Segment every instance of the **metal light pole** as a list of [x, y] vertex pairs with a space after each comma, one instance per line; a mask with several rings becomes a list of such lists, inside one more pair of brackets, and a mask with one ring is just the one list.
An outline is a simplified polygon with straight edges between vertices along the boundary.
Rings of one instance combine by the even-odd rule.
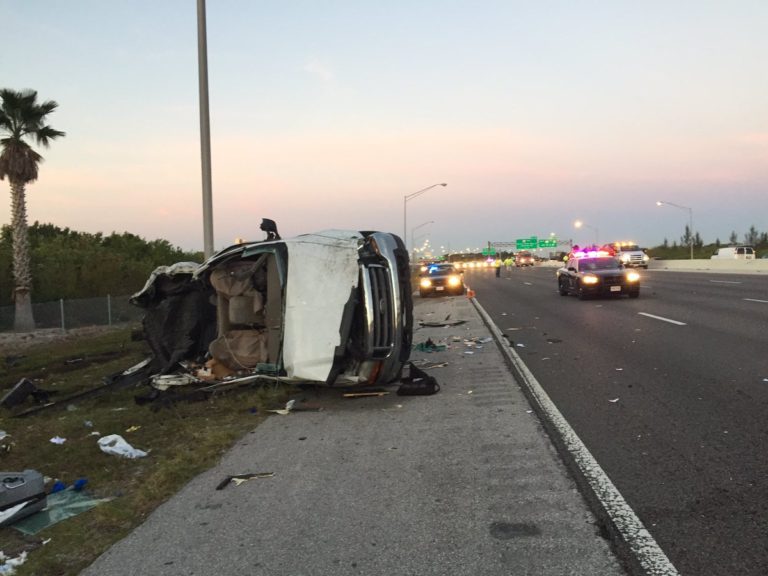
[[[404, 195], [403, 208], [403, 241], [407, 244], [407, 202], [412, 199], [418, 196], [435, 187], [440, 186], [446, 187], [448, 183], [438, 183], [417, 191], [410, 194]], [[407, 245], [405, 249], [408, 249]]]
[[694, 259], [693, 252], [694, 245], [693, 244], [694, 240], [693, 239], [694, 234], [693, 229], [692, 208], [665, 201], [657, 201], [656, 204], [658, 206], [662, 206], [666, 205], [678, 208], [678, 209], [687, 210], [689, 214], [689, 236], [690, 256], [691, 261]]
[[415, 231], [423, 227], [434, 223], [434, 221], [427, 221], [411, 229], [411, 248], [414, 252], [414, 257], [415, 255], [415, 241], [414, 239]]
[[599, 245], [599, 233], [598, 228], [585, 223], [582, 221], [578, 220], [574, 222], [574, 227], [578, 229], [582, 227], [586, 227], [589, 228], [595, 232], [595, 241], [596, 245]]
[[201, 153], [202, 172], [203, 204], [204, 256], [208, 259], [214, 252], [212, 205], [211, 149], [210, 142], [210, 127], [208, 89], [206, 20], [205, 0], [197, 0], [198, 32], [199, 99], [200, 105]]

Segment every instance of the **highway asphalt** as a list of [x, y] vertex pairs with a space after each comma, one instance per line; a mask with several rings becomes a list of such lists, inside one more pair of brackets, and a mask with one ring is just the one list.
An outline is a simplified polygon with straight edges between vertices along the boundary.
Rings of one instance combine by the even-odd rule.
[[[433, 396], [397, 396], [397, 385], [387, 387], [383, 396], [344, 398], [341, 390], [308, 390], [296, 395], [297, 406], [320, 408], [272, 416], [242, 439], [213, 468], [200, 475], [148, 517], [145, 523], [98, 558], [82, 576], [153, 575], [469, 575], [618, 575], [631, 573], [674, 574], [654, 557], [653, 543], [631, 518], [619, 519], [619, 529], [605, 514], [606, 507], [622, 511], [621, 503], [596, 466], [589, 469], [601, 493], [596, 499], [589, 482], [569, 468], [578, 447], [572, 437], [559, 454], [544, 427], [559, 435], [566, 432], [551, 427], [553, 416], [543, 399], [517, 384], [514, 350], [492, 325], [485, 324], [483, 309], [466, 297], [416, 298], [414, 313], [416, 322], [415, 345], [432, 341], [439, 349], [432, 352], [414, 350], [412, 360], [436, 378], [442, 389]], [[266, 476], [216, 490], [225, 477], [247, 473], [272, 473]]]

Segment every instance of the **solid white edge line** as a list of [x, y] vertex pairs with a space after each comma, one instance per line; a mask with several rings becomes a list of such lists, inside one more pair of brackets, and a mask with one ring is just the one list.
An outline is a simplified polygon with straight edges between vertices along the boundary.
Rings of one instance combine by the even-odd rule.
[[763, 303], [768, 303], [768, 300], [764, 300], [748, 298], [744, 298], [743, 300], [752, 302]]
[[651, 318], [667, 322], [673, 324], [683, 326], [687, 325], [686, 323], [674, 320], [659, 316], [643, 312], [638, 312], [638, 315], [642, 315]]
[[648, 576], [673, 576], [680, 575], [665, 554], [574, 431], [516, 352], [507, 345], [502, 333], [476, 299], [471, 300], [495, 337], [500, 348], [524, 380], [524, 384], [538, 403], [543, 414], [560, 436], [564, 447], [571, 456], [584, 478], [641, 567]]

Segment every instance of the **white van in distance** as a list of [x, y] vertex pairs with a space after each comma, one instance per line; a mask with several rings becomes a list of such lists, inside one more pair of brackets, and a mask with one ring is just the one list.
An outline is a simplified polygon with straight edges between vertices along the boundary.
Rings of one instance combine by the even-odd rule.
[[751, 260], [755, 259], [755, 252], [753, 247], [749, 246], [731, 246], [727, 247], [720, 247], [711, 257], [711, 259], [736, 259]]

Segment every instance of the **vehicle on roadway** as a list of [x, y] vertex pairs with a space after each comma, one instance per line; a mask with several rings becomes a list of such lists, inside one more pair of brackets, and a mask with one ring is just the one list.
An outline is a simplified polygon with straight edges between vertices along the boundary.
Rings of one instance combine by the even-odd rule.
[[436, 263], [427, 267], [426, 270], [420, 273], [419, 282], [419, 293], [421, 297], [427, 297], [436, 294], [463, 295], [465, 291], [465, 286], [463, 278], [463, 272], [458, 269], [451, 263]]
[[631, 298], [637, 298], [640, 293], [640, 276], [636, 271], [627, 269], [619, 259], [605, 251], [591, 251], [570, 253], [564, 267], [557, 270], [556, 275], [559, 294], [563, 296], [574, 294], [581, 299], [597, 296], [616, 296], [627, 295]]
[[398, 379], [410, 354], [413, 330], [411, 281], [408, 253], [401, 239], [392, 233], [331, 230], [281, 239], [272, 220], [261, 223], [268, 236], [265, 240], [235, 244], [218, 252], [202, 263], [180, 263], [155, 269], [142, 290], [132, 296], [131, 303], [146, 310], [143, 323], [145, 336], [154, 356], [142, 369], [150, 386], [162, 391], [169, 384], [211, 382], [287, 381], [346, 386], [386, 383]]
[[515, 256], [515, 266], [518, 267], [530, 266], [534, 266], [535, 262], [534, 257], [530, 252], [524, 251], [520, 251]]
[[623, 241], [621, 242], [614, 242], [606, 245], [604, 248], [621, 260], [625, 267], [641, 267], [647, 270], [650, 257], [634, 242]]

